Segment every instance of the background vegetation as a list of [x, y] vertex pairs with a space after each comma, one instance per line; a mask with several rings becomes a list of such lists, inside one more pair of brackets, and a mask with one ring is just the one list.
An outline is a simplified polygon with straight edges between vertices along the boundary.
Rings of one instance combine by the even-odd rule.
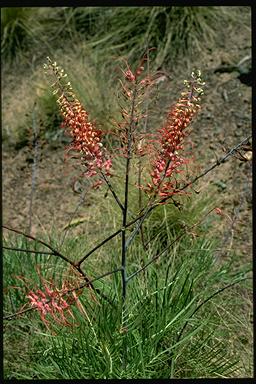
[[[4, 378], [9, 379], [153, 378], [252, 377], [252, 342], [251, 257], [243, 258], [242, 250], [224, 242], [216, 228], [229, 226], [227, 219], [211, 214], [204, 219], [194, 233], [186, 232], [179, 241], [154, 264], [129, 284], [127, 311], [129, 330], [126, 336], [129, 349], [128, 365], [124, 372], [121, 359], [123, 334], [120, 330], [120, 281], [118, 276], [108, 277], [96, 284], [116, 305], [115, 309], [99, 298], [94, 303], [87, 289], [80, 298], [87, 315], [75, 312], [75, 321], [80, 325], [67, 329], [53, 324], [53, 334], [45, 329], [37, 313], [30, 313], [4, 323]], [[150, 60], [150, 69], [167, 74], [168, 84], [159, 84], [156, 99], [150, 101], [149, 109], [153, 111], [151, 124], [153, 128], [158, 127], [167, 105], [176, 100], [180, 89], [173, 79], [181, 74], [184, 79], [197, 62], [204, 62], [221, 43], [226, 26], [250, 30], [250, 7], [181, 7], [109, 7], [1, 8], [3, 111], [2, 131], [5, 149], [12, 153], [28, 146], [33, 138], [31, 116], [35, 110], [40, 128], [40, 141], [49, 147], [49, 151], [57, 147], [64, 148], [67, 140], [60, 126], [61, 118], [42, 69], [46, 56], [50, 56], [65, 69], [80, 100], [100, 126], [111, 131], [111, 121], [118, 117], [118, 93], [121, 59], [126, 58], [133, 65], [148, 47], [155, 47]], [[181, 209], [171, 206], [160, 207], [154, 211], [144, 229], [146, 238], [151, 239], [147, 255], [138, 238], [131, 248], [129, 262], [131, 274], [149, 257], [161, 251], [169, 243], [221, 202], [213, 186], [203, 182], [199, 185], [202, 193], [180, 198]], [[120, 226], [120, 218], [112, 200], [104, 197], [106, 190], [95, 193], [88, 192], [91, 205], [84, 208], [82, 218], [72, 227], [63, 242], [63, 234], [52, 227], [51, 231], [42, 231], [36, 234], [75, 259]], [[35, 266], [40, 265], [45, 278], [59, 280], [65, 266], [60, 259], [5, 250], [4, 255], [4, 311], [6, 316], [19, 310], [26, 301], [26, 292], [38, 278]], [[88, 275], [94, 277], [115, 267], [120, 256], [119, 241], [115, 239], [96, 253], [86, 264]], [[19, 236], [12, 236], [4, 232], [4, 246], [36, 249], [36, 245]], [[131, 199], [134, 203], [129, 208], [136, 211], [137, 193], [134, 189]], [[116, 189], [122, 189], [121, 180], [115, 179]], [[191, 171], [196, 173], [197, 162]]]

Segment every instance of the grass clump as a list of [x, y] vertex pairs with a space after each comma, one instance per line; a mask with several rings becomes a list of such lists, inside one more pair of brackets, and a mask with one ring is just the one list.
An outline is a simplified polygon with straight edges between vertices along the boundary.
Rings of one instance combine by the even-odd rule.
[[[79, 297], [84, 310], [84, 315], [75, 309], [75, 322], [77, 326], [65, 328], [52, 324], [52, 332], [45, 330], [40, 322], [38, 314], [32, 312], [5, 325], [6, 358], [5, 363], [5, 378], [28, 379], [34, 378], [43, 379], [58, 379], [165, 378], [234, 377], [241, 369], [240, 357], [227, 341], [234, 337], [239, 317], [237, 299], [240, 295], [234, 284], [250, 287], [250, 283], [242, 282], [246, 275], [245, 270], [233, 275], [231, 263], [216, 264], [214, 253], [215, 242], [202, 237], [192, 241], [187, 235], [183, 240], [179, 241], [175, 249], [171, 249], [164, 258], [155, 264], [142, 275], [137, 277], [128, 284], [129, 293], [126, 309], [122, 319], [119, 305], [120, 279], [118, 275], [106, 279], [104, 283], [97, 284], [113, 303], [114, 307], [99, 297], [95, 303], [86, 291]], [[22, 255], [22, 264], [31, 266], [22, 270], [27, 278], [35, 277], [35, 264], [41, 265], [44, 275], [49, 278], [56, 269], [61, 274], [62, 265], [57, 266], [54, 257], [45, 264], [45, 256]], [[6, 288], [13, 285], [13, 274], [21, 272], [21, 256], [18, 252], [7, 251], [4, 259]], [[17, 296], [12, 296], [12, 305], [6, 292], [5, 311], [10, 312], [19, 307], [24, 299], [16, 287]], [[127, 364], [125, 371], [122, 365], [122, 344], [124, 336], [128, 347]], [[230, 288], [209, 299], [214, 294], [230, 284]], [[8, 346], [11, 336], [18, 335], [12, 341], [12, 353]], [[29, 347], [20, 353], [20, 346], [29, 342]], [[221, 308], [229, 314], [224, 323]], [[245, 332], [246, 325], [243, 321], [240, 325], [240, 331]], [[116, 258], [116, 253], [113, 249], [109, 256], [112, 260]], [[137, 253], [142, 257], [144, 249], [137, 248]], [[125, 319], [126, 329], [122, 329], [122, 323]]]
[[[95, 282], [95, 286], [108, 297], [108, 301], [97, 295], [95, 301], [87, 288], [79, 297], [83, 312], [74, 307], [74, 327], [64, 327], [52, 322], [49, 331], [44, 327], [38, 314], [33, 311], [5, 323], [5, 378], [28, 379], [57, 379], [172, 378], [193, 378], [250, 376], [251, 369], [246, 362], [247, 354], [240, 355], [241, 347], [249, 343], [248, 325], [249, 319], [242, 315], [243, 290], [251, 291], [251, 282], [249, 278], [250, 265], [239, 269], [233, 265], [233, 255], [225, 261], [218, 259], [218, 240], [208, 234], [216, 223], [210, 220], [206, 236], [203, 221], [200, 226], [198, 236], [185, 232], [183, 236], [146, 270], [129, 280], [126, 307], [122, 314], [121, 301], [121, 279], [118, 273]], [[60, 282], [67, 267], [63, 261], [54, 256], [26, 254], [5, 249], [4, 262], [5, 315], [15, 313], [26, 301], [25, 294], [28, 287], [33, 288], [30, 282], [41, 283], [35, 267], [39, 265], [45, 279]], [[184, 230], [182, 226], [174, 225], [177, 220], [177, 207], [162, 207], [162, 217], [159, 209], [155, 217], [159, 224], [159, 234], [152, 240], [147, 252], [138, 240], [130, 249], [128, 274], [132, 274], [160, 250], [161, 251]], [[91, 278], [114, 268], [119, 264], [120, 243], [113, 240], [107, 244], [91, 259], [86, 260], [84, 267]], [[74, 261], [92, 247], [96, 229], [92, 234], [91, 245], [86, 236], [74, 237], [71, 229], [61, 249]], [[107, 227], [103, 236], [107, 235], [110, 224], [115, 224], [112, 200], [108, 198], [96, 209], [91, 208], [95, 223], [104, 215]], [[188, 218], [188, 224], [202, 216], [203, 208], [201, 199], [196, 196], [190, 198], [188, 204], [182, 207], [184, 216]], [[7, 237], [3, 245], [38, 250], [42, 248], [19, 237], [15, 240]], [[127, 345], [127, 362], [125, 370], [123, 364], [123, 339]], [[144, 229], [146, 235], [152, 235], [151, 226], [154, 217]], [[52, 238], [52, 246], [59, 248], [62, 239]], [[205, 210], [211, 208], [211, 201], [205, 202]], [[90, 223], [90, 208], [86, 216]], [[17, 275], [24, 277], [17, 281]], [[21, 351], [21, 345], [28, 345]]]

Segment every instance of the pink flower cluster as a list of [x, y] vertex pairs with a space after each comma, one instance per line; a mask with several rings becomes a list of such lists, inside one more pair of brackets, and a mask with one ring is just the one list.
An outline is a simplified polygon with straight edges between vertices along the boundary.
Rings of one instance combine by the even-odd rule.
[[192, 81], [185, 81], [185, 83], [189, 89], [188, 91], [182, 93], [181, 97], [171, 110], [169, 111], [165, 125], [158, 131], [156, 147], [157, 149], [156, 155], [151, 165], [152, 165], [151, 177], [152, 183], [148, 183], [148, 192], [156, 192], [163, 197], [179, 193], [176, 187], [176, 181], [172, 176], [176, 173], [182, 172], [181, 167], [184, 164], [188, 161], [181, 157], [178, 152], [184, 148], [182, 143], [186, 134], [185, 130], [192, 120], [194, 116], [200, 108], [199, 102], [200, 100], [199, 96], [202, 91], [203, 90], [197, 86], [205, 84], [200, 80], [200, 72], [197, 77], [192, 72]]
[[[70, 306], [66, 300], [65, 301], [61, 295], [61, 292], [57, 290], [50, 290], [45, 284], [45, 294], [42, 290], [38, 289], [34, 292], [30, 291], [27, 296], [29, 299], [32, 306], [37, 309], [43, 322], [48, 326], [49, 321], [46, 320], [46, 316], [47, 314], [51, 315], [56, 322], [63, 325], [70, 325], [64, 313], [65, 310], [71, 317], [73, 317], [72, 313], [69, 308]], [[76, 300], [78, 298], [75, 296]]]

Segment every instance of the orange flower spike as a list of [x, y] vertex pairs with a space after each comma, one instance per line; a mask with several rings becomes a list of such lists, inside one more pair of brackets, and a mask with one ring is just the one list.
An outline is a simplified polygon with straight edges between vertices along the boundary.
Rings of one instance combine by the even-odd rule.
[[73, 150], [79, 152], [82, 163], [86, 169], [84, 175], [90, 177], [96, 175], [98, 171], [102, 171], [106, 173], [106, 175], [110, 175], [110, 170], [112, 163], [107, 152], [102, 143], [102, 131], [96, 129], [93, 123], [89, 122], [88, 114], [74, 94], [70, 82], [66, 82], [66, 75], [63, 70], [54, 63], [48, 57], [48, 63], [44, 66], [48, 73], [50, 72], [55, 78], [55, 82], [51, 85], [55, 88], [53, 93], [59, 95], [57, 102], [64, 118], [63, 127], [67, 128], [70, 136], [72, 137], [73, 141], [67, 150]]
[[[204, 84], [201, 79], [201, 74], [199, 70], [197, 73], [192, 72], [192, 80], [189, 81], [185, 80], [184, 83], [188, 90], [181, 93], [181, 97], [168, 113], [165, 125], [158, 132], [158, 146], [160, 147], [156, 157], [152, 164], [153, 170], [151, 173], [152, 183], [157, 189], [160, 196], [167, 196], [179, 192], [173, 189], [175, 188], [172, 182], [163, 182], [166, 177], [170, 178], [174, 172], [178, 173], [182, 172], [178, 168], [187, 161], [180, 157], [177, 153], [183, 148], [182, 143], [185, 136], [187, 135], [185, 130], [190, 123], [197, 112], [201, 108], [199, 104], [200, 100], [199, 96], [203, 93], [203, 89], [201, 88]], [[155, 190], [151, 184], [150, 188]]]

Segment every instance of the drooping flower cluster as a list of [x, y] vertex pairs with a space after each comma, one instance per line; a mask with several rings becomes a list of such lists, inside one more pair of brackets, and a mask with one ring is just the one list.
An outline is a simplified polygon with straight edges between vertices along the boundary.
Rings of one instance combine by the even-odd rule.
[[70, 306], [67, 301], [63, 299], [58, 291], [52, 290], [45, 286], [45, 293], [39, 289], [34, 292], [30, 291], [27, 296], [29, 298], [31, 305], [37, 309], [43, 322], [47, 325], [50, 322], [45, 319], [47, 314], [51, 315], [56, 322], [63, 325], [69, 325], [67, 318], [64, 313], [65, 310], [71, 317], [73, 317], [72, 313], [69, 308]]
[[152, 182], [148, 184], [147, 192], [156, 193], [160, 196], [164, 197], [179, 193], [178, 189], [176, 187], [176, 182], [173, 174], [182, 172], [181, 166], [187, 162], [187, 161], [178, 154], [183, 148], [183, 140], [187, 133], [185, 131], [195, 115], [200, 110], [200, 94], [204, 93], [200, 86], [204, 85], [200, 77], [200, 70], [196, 73], [192, 72], [192, 80], [189, 81], [185, 80], [184, 83], [188, 89], [182, 93], [180, 98], [168, 113], [166, 122], [162, 128], [158, 130], [156, 145], [156, 155], [151, 164], [151, 178]]
[[[79, 101], [72, 90], [71, 84], [65, 80], [67, 76], [61, 68], [57, 66], [56, 62], [53, 63], [49, 57], [48, 59], [48, 64], [44, 64], [44, 68], [54, 76], [54, 82], [51, 86], [54, 88], [53, 93], [59, 96], [57, 101], [60, 107], [61, 112], [64, 118], [63, 127], [67, 128], [69, 134], [73, 140], [71, 144], [68, 148], [68, 152], [72, 150], [79, 153], [79, 158], [86, 169], [83, 176], [93, 177], [100, 172], [104, 172], [105, 175], [110, 175], [110, 169], [112, 165], [110, 157], [102, 143], [102, 136], [103, 132], [95, 127], [93, 123], [89, 121], [88, 114]], [[95, 184], [95, 186], [99, 186], [101, 182], [99, 179]]]
[[29, 299], [31, 306], [39, 312], [41, 319], [48, 328], [51, 317], [55, 323], [60, 324], [66, 326], [74, 325], [74, 321], [70, 322], [71, 319], [74, 319], [71, 306], [75, 304], [81, 311], [81, 304], [79, 301], [79, 296], [82, 292], [78, 290], [74, 290], [74, 288], [79, 286], [79, 282], [81, 282], [81, 276], [78, 276], [73, 269], [69, 273], [70, 277], [73, 273], [75, 279], [73, 283], [70, 279], [64, 279], [62, 285], [60, 289], [55, 286], [52, 282], [48, 282], [42, 277], [39, 269], [37, 269], [38, 274], [42, 283], [43, 287], [42, 289], [38, 288], [28, 292], [27, 297]]

